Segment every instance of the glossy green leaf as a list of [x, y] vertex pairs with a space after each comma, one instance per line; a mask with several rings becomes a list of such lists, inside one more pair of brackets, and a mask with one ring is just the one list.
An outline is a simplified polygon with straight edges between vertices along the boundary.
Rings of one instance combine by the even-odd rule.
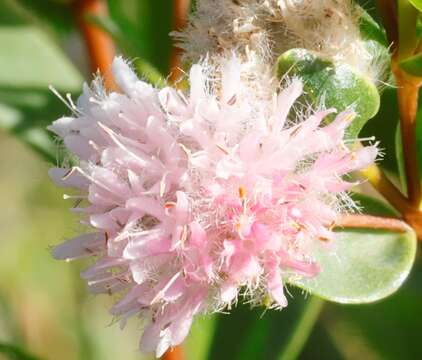
[[[419, 332], [422, 327], [422, 308], [419, 303], [422, 296], [422, 265], [420, 261], [415, 263], [415, 265], [407, 281], [397, 293], [383, 301], [363, 306], [344, 306], [336, 304], [327, 304], [325, 309], [329, 315], [323, 318], [323, 324], [329, 337], [334, 339], [342, 356], [336, 357], [346, 359], [350, 358], [394, 360], [401, 359], [421, 359], [422, 351], [420, 344]], [[351, 352], [360, 356], [350, 356]], [[321, 358], [315, 355], [315, 359]]]
[[422, 53], [420, 53], [416, 55], [408, 58], [400, 62], [400, 67], [408, 73], [408, 74], [416, 76], [422, 76]]
[[386, 36], [385, 30], [379, 25], [365, 9], [357, 5], [357, 10], [359, 13], [359, 25], [361, 34], [364, 39], [377, 41], [380, 44], [386, 47], [388, 46], [388, 42]]
[[372, 58], [376, 59], [377, 69], [379, 72], [377, 75], [377, 81], [390, 82], [389, 79], [392, 76], [390, 66], [390, 57], [389, 46], [385, 30], [380, 26], [365, 9], [357, 5], [356, 4], [359, 17], [359, 27], [364, 46]]
[[389, 83], [392, 76], [390, 65], [390, 55], [389, 46], [385, 30], [373, 19], [369, 13], [357, 5], [357, 11], [359, 14], [359, 26], [364, 46], [372, 58], [376, 59], [377, 69], [379, 73], [377, 75], [377, 80]]
[[388, 296], [397, 290], [405, 280], [411, 270], [416, 250], [416, 237], [412, 229], [405, 233], [400, 233], [382, 230], [360, 229], [358, 230], [342, 230], [336, 232], [335, 247], [331, 253], [325, 246], [317, 246], [314, 253], [316, 260], [321, 266], [321, 273], [314, 278], [292, 281], [292, 283], [310, 292], [327, 300], [342, 303], [367, 303], [376, 301]]
[[416, 9], [422, 12], [422, 0], [408, 0]]
[[329, 60], [321, 58], [318, 54], [304, 49], [290, 49], [279, 57], [277, 68], [278, 76], [281, 78], [287, 74], [290, 76], [299, 76], [303, 79], [305, 90], [312, 101], [318, 104], [322, 102], [328, 107], [335, 107], [338, 111], [342, 111], [348, 108], [354, 108], [357, 114], [356, 118], [348, 129], [350, 137], [356, 136], [360, 131], [365, 122], [376, 114], [379, 108], [380, 98], [377, 89], [373, 83], [363, 75], [358, 73], [346, 64], [341, 64], [335, 65]]
[[[316, 261], [320, 264], [322, 271], [317, 277], [310, 279], [303, 279], [292, 283], [310, 292], [327, 300], [340, 303], [368, 303], [382, 299], [393, 293], [400, 287], [407, 277], [412, 267], [415, 256], [417, 243], [415, 234], [411, 228], [406, 232], [402, 233], [383, 230], [360, 229], [336, 231], [336, 239], [332, 252], [323, 245], [317, 245], [315, 251]], [[353, 194], [352, 197], [365, 213], [377, 216], [384, 216], [391, 217], [396, 215], [395, 211], [388, 205], [374, 198], [361, 194]]]

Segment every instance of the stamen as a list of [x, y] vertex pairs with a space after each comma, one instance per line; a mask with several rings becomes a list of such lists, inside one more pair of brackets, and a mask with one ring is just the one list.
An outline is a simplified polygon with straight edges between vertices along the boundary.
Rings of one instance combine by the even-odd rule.
[[79, 112], [78, 108], [76, 106], [73, 101], [71, 97], [71, 94], [70, 93], [66, 93], [66, 98], [68, 101], [71, 107], [75, 112]]
[[63, 197], [64, 200], [73, 199], [85, 199], [88, 197], [85, 195], [72, 195], [64, 194]]
[[147, 162], [143, 159], [128, 149], [117, 137], [113, 130], [109, 128], [100, 122], [98, 122], [98, 126], [107, 134], [118, 147], [125, 151], [131, 156], [135, 159], [140, 162], [142, 167], [147, 167], [151, 165], [151, 164]]
[[216, 147], [220, 150], [225, 154], [228, 155], [229, 153], [229, 151], [222, 146], [218, 144], [216, 144]]
[[70, 98], [70, 101], [69, 101], [69, 97], [65, 96], [68, 98], [68, 100], [67, 102], [65, 98], [51, 85], [48, 86], [48, 87], [50, 91], [52, 91], [54, 95], [60, 99], [65, 105], [68, 109], [72, 111], [72, 113], [77, 114], [81, 114], [81, 113], [76, 107], [73, 103], [73, 102]]
[[239, 196], [242, 201], [245, 200], [246, 196], [246, 189], [242, 186], [240, 186], [238, 190], [239, 190]]

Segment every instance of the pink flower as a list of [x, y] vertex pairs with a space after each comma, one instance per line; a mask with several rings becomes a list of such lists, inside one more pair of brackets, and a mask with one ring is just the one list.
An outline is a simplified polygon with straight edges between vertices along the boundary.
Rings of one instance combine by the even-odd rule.
[[241, 291], [257, 304], [270, 302], [272, 307], [281, 308], [287, 305], [282, 283], [290, 276], [315, 276], [320, 271], [312, 256], [312, 243], [335, 239], [331, 228], [348, 198], [345, 191], [353, 185], [345, 180], [343, 175], [370, 164], [377, 155], [376, 146], [368, 146], [352, 152], [344, 143], [344, 132], [353, 116], [351, 112], [341, 113], [327, 127], [320, 124], [332, 110], [316, 112], [307, 117], [295, 115], [300, 119], [288, 120], [292, 105], [302, 93], [302, 83], [295, 79], [271, 101], [251, 104], [251, 96], [242, 97], [238, 61], [234, 59], [221, 69], [222, 80], [211, 82], [202, 65], [193, 65], [190, 72], [190, 93], [186, 94], [169, 87], [159, 90], [139, 80], [127, 64], [119, 57], [113, 62], [113, 74], [123, 93], [106, 94], [98, 80], [91, 87], [85, 86], [72, 117], [59, 118], [50, 128], [79, 160], [78, 165], [71, 168], [51, 168], [50, 175], [59, 185], [80, 188], [81, 198], [72, 210], [83, 215], [83, 221], [92, 227], [94, 231], [61, 244], [54, 249], [56, 259], [95, 258], [96, 263], [82, 274], [93, 293], [122, 293], [121, 300], [112, 307], [111, 314], [121, 317], [122, 327], [130, 316], [138, 314], [146, 322], [140, 346], [145, 351], [155, 351], [159, 357], [171, 346], [181, 343], [188, 334], [194, 315], [230, 308]]

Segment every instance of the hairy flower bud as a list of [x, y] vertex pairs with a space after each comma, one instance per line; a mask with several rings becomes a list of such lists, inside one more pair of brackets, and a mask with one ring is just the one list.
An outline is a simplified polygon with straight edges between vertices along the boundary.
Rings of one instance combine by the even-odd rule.
[[383, 54], [374, 55], [374, 47], [368, 48], [368, 43], [360, 36], [359, 21], [362, 10], [351, 1], [323, 0], [198, 0], [196, 12], [191, 16], [189, 24], [183, 32], [175, 32], [174, 36], [179, 42], [179, 46], [184, 49], [184, 60], [188, 63], [197, 62], [207, 53], [210, 65], [223, 63], [235, 53], [240, 60], [246, 74], [244, 78], [251, 90], [263, 97], [271, 96], [278, 84], [272, 77], [274, 64], [279, 55], [292, 48], [304, 48], [318, 53], [322, 58], [326, 58], [335, 63], [347, 64], [376, 83], [385, 72], [385, 64], [380, 59]]

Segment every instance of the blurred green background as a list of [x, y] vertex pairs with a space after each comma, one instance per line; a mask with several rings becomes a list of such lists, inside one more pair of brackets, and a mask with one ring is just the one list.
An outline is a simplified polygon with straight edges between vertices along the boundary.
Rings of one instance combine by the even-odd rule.
[[[63, 192], [52, 184], [47, 177], [48, 167], [57, 161], [54, 141], [44, 129], [53, 119], [68, 112], [66, 108], [47, 88], [51, 84], [61, 93], [78, 94], [83, 80], [89, 78], [86, 53], [72, 16], [73, 6], [67, 0], [0, 0], [0, 197], [1, 201], [0, 220], [0, 359], [92, 360], [145, 359], [137, 350], [141, 330], [135, 318], [122, 332], [106, 311], [114, 299], [104, 296], [94, 297], [88, 294], [78, 272], [87, 264], [56, 262], [50, 255], [50, 247], [79, 232], [75, 217], [68, 211], [69, 204], [62, 197]], [[422, 359], [422, 268], [419, 257], [410, 278], [395, 295], [377, 304], [358, 306], [343, 306], [326, 303], [300, 358], [307, 359]], [[303, 294], [291, 290], [294, 296], [289, 307], [281, 312], [248, 309], [241, 306], [231, 315], [217, 315], [197, 320], [185, 344], [186, 358], [191, 360], [212, 359], [279, 359], [280, 350], [288, 340], [304, 306], [310, 300]], [[168, 69], [171, 43], [167, 35], [171, 28], [172, 8], [170, 0], [108, 0], [110, 16], [91, 20], [111, 33], [124, 53], [137, 61], [140, 71], [146, 63], [166, 75]], [[384, 148], [394, 147], [394, 139], [381, 123], [388, 115], [393, 131], [398, 120], [393, 88], [383, 93], [381, 114], [370, 121], [366, 130], [372, 134], [378, 130]], [[385, 164], [390, 171], [395, 171], [394, 157]]]

